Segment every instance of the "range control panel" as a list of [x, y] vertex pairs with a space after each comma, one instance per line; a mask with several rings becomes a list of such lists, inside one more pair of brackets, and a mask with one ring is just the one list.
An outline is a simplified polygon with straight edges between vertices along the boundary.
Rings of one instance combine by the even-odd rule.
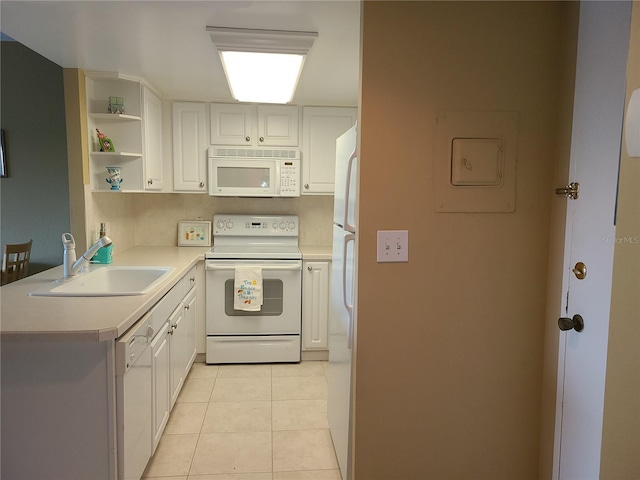
[[234, 215], [216, 214], [213, 219], [214, 235], [223, 236], [298, 236], [299, 231], [298, 216], [292, 215], [283, 215], [279, 216], [273, 215]]

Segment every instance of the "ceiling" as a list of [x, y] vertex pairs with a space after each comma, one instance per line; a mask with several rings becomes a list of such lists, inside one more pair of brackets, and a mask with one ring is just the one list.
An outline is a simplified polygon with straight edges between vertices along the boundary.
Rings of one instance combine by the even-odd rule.
[[136, 1], [97, 0], [91, 1], [23, 1], [1, 0], [0, 5], [0, 31], [63, 67], [117, 72], [143, 79], [160, 92], [164, 99], [192, 101], [233, 101], [227, 84], [219, 57], [206, 30], [206, 26], [312, 31], [319, 33], [309, 54], [292, 103], [302, 105], [357, 105], [359, 84], [360, 2], [355, 0], [329, 1], [286, 0], [282, 1], [160, 1], [156, 0]]

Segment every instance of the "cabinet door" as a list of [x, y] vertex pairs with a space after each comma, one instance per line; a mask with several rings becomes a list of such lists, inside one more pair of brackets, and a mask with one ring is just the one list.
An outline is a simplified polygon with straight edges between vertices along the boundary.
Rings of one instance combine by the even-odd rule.
[[160, 99], [156, 96], [147, 88], [143, 86], [143, 113], [144, 135], [144, 150], [145, 172], [146, 179], [145, 186], [145, 190], [157, 191], [162, 190], [164, 186], [163, 171], [162, 139], [161, 137], [162, 125], [162, 108]]
[[357, 117], [357, 108], [328, 107], [303, 107], [303, 136], [302, 159], [303, 194], [332, 194], [334, 190], [335, 176], [336, 140], [339, 137], [355, 124]]
[[328, 349], [328, 318], [329, 296], [329, 262], [319, 262], [306, 261], [303, 266], [303, 288], [302, 311], [302, 350], [324, 350]]
[[169, 324], [167, 321], [151, 343], [152, 355], [152, 428], [153, 435], [152, 454], [156, 449], [169, 418], [170, 406], [170, 394], [169, 390], [170, 372], [170, 361], [168, 337]]
[[184, 327], [184, 352], [183, 375], [185, 380], [196, 357], [196, 317], [197, 309], [196, 305], [197, 293], [197, 287], [194, 286], [190, 291], [183, 301], [185, 311], [183, 321]]
[[296, 106], [258, 106], [258, 131], [257, 146], [298, 146], [299, 142], [299, 108]]
[[169, 342], [170, 354], [170, 406], [173, 407], [183, 385], [184, 381], [184, 372], [185, 342], [184, 338], [186, 331], [183, 320], [184, 307], [181, 303], [172, 314], [169, 319], [169, 325], [171, 337]]
[[255, 140], [256, 132], [256, 127], [255, 120], [256, 114], [255, 106], [251, 105], [233, 104], [211, 104], [210, 109], [211, 133], [210, 143], [214, 145], [222, 145], [251, 146]]
[[206, 194], [206, 157], [207, 153], [206, 132], [206, 106], [202, 103], [192, 103], [176, 102], [172, 104], [173, 142], [174, 191], [202, 192]]

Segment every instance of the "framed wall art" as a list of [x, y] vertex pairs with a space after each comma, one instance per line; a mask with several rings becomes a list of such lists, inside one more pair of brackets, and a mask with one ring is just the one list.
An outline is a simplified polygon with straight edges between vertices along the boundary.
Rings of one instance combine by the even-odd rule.
[[178, 246], [211, 246], [211, 240], [212, 236], [211, 223], [210, 221], [180, 221], [178, 225]]
[[5, 139], [4, 130], [0, 130], [0, 177], [4, 178], [8, 177], [7, 164], [7, 160], [5, 148]]

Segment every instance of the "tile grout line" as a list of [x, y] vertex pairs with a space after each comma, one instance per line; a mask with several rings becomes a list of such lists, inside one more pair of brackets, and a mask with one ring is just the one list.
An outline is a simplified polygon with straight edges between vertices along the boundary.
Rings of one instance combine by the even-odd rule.
[[199, 429], [196, 444], [192, 455], [187, 474], [187, 478], [190, 476], [194, 461], [196, 452], [201, 439], [202, 431], [207, 414], [208, 411], [211, 405], [211, 399], [213, 395], [213, 391], [218, 380], [219, 366], [211, 388], [211, 391], [208, 399], [207, 406], [202, 422]]

